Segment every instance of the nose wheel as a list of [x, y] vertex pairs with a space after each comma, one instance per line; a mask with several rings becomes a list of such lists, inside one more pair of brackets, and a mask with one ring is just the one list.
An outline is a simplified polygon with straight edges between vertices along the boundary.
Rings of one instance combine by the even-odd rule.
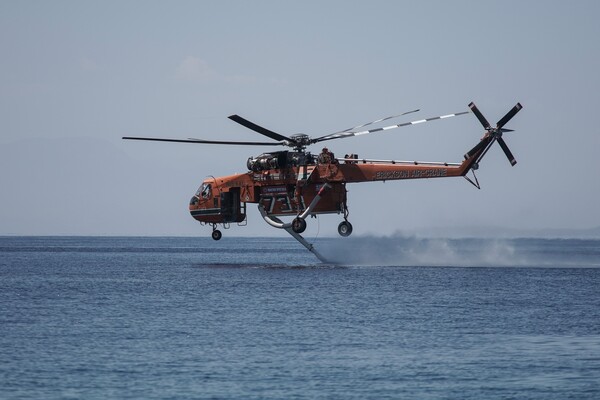
[[338, 232], [342, 237], [346, 237], [351, 235], [353, 229], [351, 223], [347, 221], [342, 221], [338, 226]]
[[211, 236], [212, 236], [213, 240], [217, 241], [221, 239], [222, 235], [221, 231], [217, 229], [214, 229]]

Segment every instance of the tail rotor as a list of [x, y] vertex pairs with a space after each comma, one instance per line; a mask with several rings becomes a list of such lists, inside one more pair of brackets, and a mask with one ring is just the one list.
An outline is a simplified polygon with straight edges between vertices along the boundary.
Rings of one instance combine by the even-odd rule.
[[[522, 108], [522, 104], [518, 103], [510, 110], [497, 122], [496, 127], [492, 127], [487, 120], [479, 110], [475, 104], [472, 101], [468, 106], [478, 119], [487, 132], [487, 135], [474, 147], [465, 155], [465, 159], [472, 157], [476, 154], [480, 153], [480, 154], [477, 161], [485, 154], [494, 141], [497, 141], [512, 166], [514, 166], [517, 162], [512, 153], [509, 149], [506, 143], [502, 137], [504, 132], [511, 132], [514, 130], [503, 128]], [[481, 154], [480, 151], [485, 148], [485, 149]]]

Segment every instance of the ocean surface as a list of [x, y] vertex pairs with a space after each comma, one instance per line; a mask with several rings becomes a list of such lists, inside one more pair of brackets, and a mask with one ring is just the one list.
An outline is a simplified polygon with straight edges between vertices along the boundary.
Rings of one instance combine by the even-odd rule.
[[291, 238], [223, 238], [219, 243], [207, 238], [78, 237], [0, 237], [0, 399], [317, 399], [600, 399], [600, 240], [492, 239], [423, 239], [397, 236], [318, 239], [313, 243], [332, 262], [323, 264]]

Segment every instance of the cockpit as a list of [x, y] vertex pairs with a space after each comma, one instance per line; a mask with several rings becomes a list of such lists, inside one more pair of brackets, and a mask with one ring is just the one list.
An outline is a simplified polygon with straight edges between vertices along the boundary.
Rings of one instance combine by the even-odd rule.
[[198, 190], [197, 195], [201, 196], [204, 199], [208, 199], [211, 197], [212, 189], [211, 184], [209, 183], [203, 183], [201, 187]]
[[212, 187], [211, 183], [204, 182], [198, 189], [195, 194], [190, 201], [190, 205], [196, 205], [201, 199], [203, 200], [207, 200], [211, 198], [212, 196]]

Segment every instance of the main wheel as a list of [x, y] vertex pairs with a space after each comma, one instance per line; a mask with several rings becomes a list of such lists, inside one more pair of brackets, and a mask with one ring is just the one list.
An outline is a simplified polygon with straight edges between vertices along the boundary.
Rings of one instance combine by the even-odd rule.
[[212, 238], [217, 241], [221, 239], [222, 235], [221, 231], [217, 230], [214, 230], [212, 233]]
[[292, 223], [292, 230], [297, 233], [301, 233], [304, 232], [307, 226], [307, 224], [305, 220], [300, 218], [295, 218]]
[[349, 235], [351, 234], [353, 229], [351, 224], [347, 221], [342, 221], [338, 226], [338, 233], [343, 237], [351, 236]]

